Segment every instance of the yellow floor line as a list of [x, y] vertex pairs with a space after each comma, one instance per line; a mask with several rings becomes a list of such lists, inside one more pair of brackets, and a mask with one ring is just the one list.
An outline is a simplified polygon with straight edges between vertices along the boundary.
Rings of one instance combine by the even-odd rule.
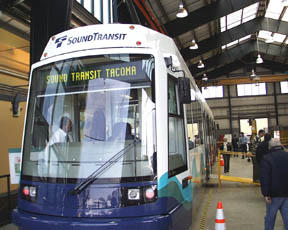
[[208, 198], [206, 203], [204, 209], [201, 219], [200, 224], [200, 230], [205, 230], [207, 215], [210, 204], [211, 203], [212, 195], [214, 191], [214, 189], [210, 189], [208, 194]]

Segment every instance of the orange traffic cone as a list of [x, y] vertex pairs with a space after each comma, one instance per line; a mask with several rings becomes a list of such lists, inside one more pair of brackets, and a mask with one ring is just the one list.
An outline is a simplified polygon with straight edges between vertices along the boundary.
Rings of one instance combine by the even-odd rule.
[[224, 162], [223, 155], [221, 153], [220, 160], [220, 166], [224, 166]]
[[222, 202], [218, 202], [216, 215], [215, 226], [215, 230], [225, 230], [226, 228], [225, 220], [223, 211]]

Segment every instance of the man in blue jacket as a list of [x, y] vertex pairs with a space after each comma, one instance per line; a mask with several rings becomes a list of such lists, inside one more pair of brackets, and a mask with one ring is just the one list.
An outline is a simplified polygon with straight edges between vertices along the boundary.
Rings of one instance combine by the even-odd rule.
[[288, 229], [288, 182], [287, 178], [288, 172], [288, 152], [284, 151], [279, 139], [273, 137], [269, 142], [269, 153], [262, 159], [261, 164], [261, 189], [262, 193], [265, 198], [266, 202], [265, 230], [273, 230], [277, 213], [279, 209], [286, 229]]

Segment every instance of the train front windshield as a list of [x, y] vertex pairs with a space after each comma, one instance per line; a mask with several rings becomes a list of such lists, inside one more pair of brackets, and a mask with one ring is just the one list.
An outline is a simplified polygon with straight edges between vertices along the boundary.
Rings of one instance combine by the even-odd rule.
[[33, 72], [27, 116], [23, 152], [22, 178], [37, 181], [56, 181], [60, 183], [75, 183], [90, 176], [97, 171], [97, 181], [106, 180], [119, 181], [152, 180], [156, 175], [156, 156], [155, 106], [153, 93], [154, 59], [152, 55], [136, 54], [120, 54], [116, 55], [104, 55], [66, 60], [57, 62], [37, 68]]

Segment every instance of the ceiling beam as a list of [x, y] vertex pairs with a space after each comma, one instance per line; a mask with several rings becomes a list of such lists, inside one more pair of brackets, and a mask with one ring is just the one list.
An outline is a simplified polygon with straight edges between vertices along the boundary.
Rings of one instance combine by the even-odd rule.
[[[230, 85], [256, 83], [256, 81], [251, 79], [249, 76], [245, 76], [247, 77], [234, 78], [230, 78], [213, 80], [209, 82], [204, 82], [200, 80], [196, 80], [196, 82], [199, 87], [206, 86], [211, 86]], [[260, 77], [259, 83], [266, 82], [277, 82], [284, 81], [288, 80], [288, 75], [286, 74], [282, 75], [275, 75], [263, 76], [259, 75]]]
[[[250, 40], [240, 45], [227, 49], [222, 53], [218, 55], [212, 57], [208, 59], [203, 61], [205, 65], [205, 69], [210, 69], [227, 63], [231, 63], [238, 60], [252, 52], [258, 52], [256, 40]], [[284, 57], [288, 56], [288, 48], [285, 46], [281, 46], [273, 44], [266, 44], [265, 42], [259, 41], [259, 52], [265, 54], [273, 56], [284, 56]], [[203, 69], [198, 69], [197, 67], [198, 63], [189, 66], [190, 72], [191, 70], [192, 75], [196, 75], [198, 73], [203, 72]]]
[[[240, 60], [237, 60], [233, 62], [220, 67], [215, 69], [211, 71], [206, 72], [207, 76], [208, 76], [209, 80], [218, 78], [218, 77], [227, 75], [228, 74], [241, 68], [246, 64]], [[202, 74], [198, 73], [200, 74], [195, 75], [194, 78], [202, 78]]]
[[[255, 68], [256, 66], [256, 73], [257, 71], [257, 67], [265, 68], [270, 70], [273, 72], [279, 72], [286, 73], [288, 69], [288, 65], [271, 61], [266, 59], [264, 59], [264, 63], [260, 64], [253, 63], [249, 62], [247, 62], [247, 58], [249, 60], [253, 59], [254, 62], [256, 58], [255, 56], [255, 52], [252, 52], [241, 60], [237, 60], [215, 69], [211, 71], [207, 71], [206, 73], [209, 79], [210, 80], [217, 79], [215, 78], [226, 76], [230, 73], [239, 69], [244, 68], [249, 68], [250, 72], [253, 67]], [[194, 76], [195, 79], [199, 78], [198, 79], [202, 78], [202, 74], [200, 73]], [[243, 74], [245, 71], [244, 69]], [[238, 76], [241, 75], [240, 73]]]
[[184, 18], [177, 18], [169, 22], [164, 25], [169, 36], [173, 38], [180, 35], [185, 33], [209, 22], [220, 18], [224, 16], [246, 7], [257, 2], [260, 2], [260, 0], [247, 0], [243, 1], [235, 0], [219, 0], [215, 2], [194, 11], [190, 12], [188, 16]]
[[11, 33], [16, 35], [28, 41], [30, 40], [30, 32], [27, 33], [21, 30], [20, 30], [14, 26], [13, 26], [6, 22], [3, 22], [1, 19], [0, 22], [0, 28], [1, 28], [10, 32]]
[[231, 29], [199, 42], [198, 43], [199, 48], [196, 50], [190, 50], [188, 46], [180, 51], [185, 61], [186, 60], [191, 59], [201, 55], [214, 49], [219, 48], [224, 45], [226, 45], [234, 41], [244, 37], [255, 33], [260, 30], [264, 30], [282, 34], [288, 35], [288, 22], [280, 21], [268, 18], [258, 17], [254, 19]]
[[[244, 56], [255, 50], [255, 48], [257, 49], [256, 45], [256, 41], [250, 40], [252, 41], [247, 42], [229, 49], [227, 49], [222, 53], [205, 60], [201, 60], [203, 61], [205, 65], [205, 69], [210, 69], [224, 64], [233, 62], [234, 61], [239, 60]], [[189, 68], [192, 74], [196, 74], [203, 71], [203, 69], [201, 69], [197, 68], [198, 63], [189, 66]]]

